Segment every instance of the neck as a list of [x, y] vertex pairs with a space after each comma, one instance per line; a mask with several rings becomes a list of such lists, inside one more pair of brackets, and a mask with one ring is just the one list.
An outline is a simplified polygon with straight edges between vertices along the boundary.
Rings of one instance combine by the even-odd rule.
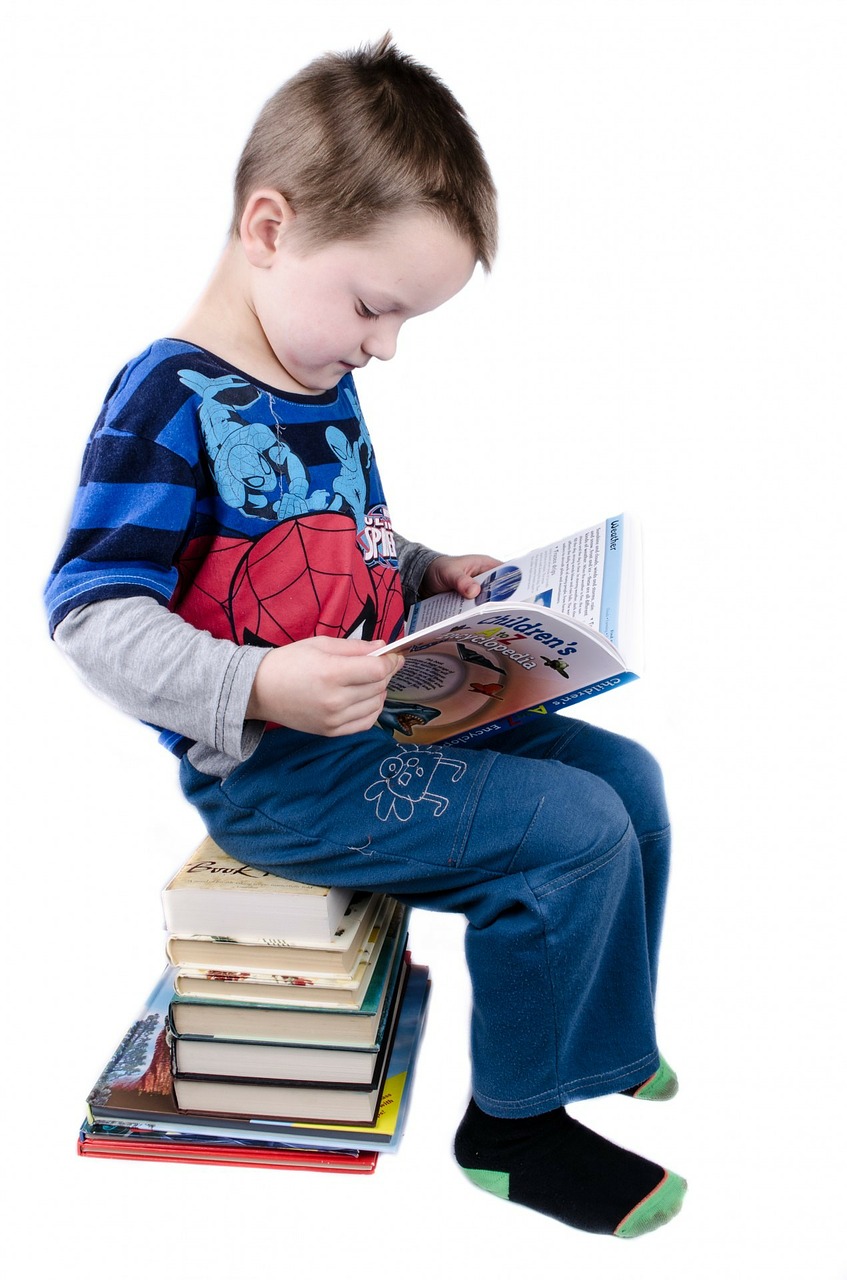
[[227, 244], [208, 284], [192, 310], [171, 336], [200, 346], [261, 381], [284, 390], [302, 392], [303, 388], [291, 377], [274, 355], [252, 306], [249, 285], [249, 269], [238, 241], [231, 239]]

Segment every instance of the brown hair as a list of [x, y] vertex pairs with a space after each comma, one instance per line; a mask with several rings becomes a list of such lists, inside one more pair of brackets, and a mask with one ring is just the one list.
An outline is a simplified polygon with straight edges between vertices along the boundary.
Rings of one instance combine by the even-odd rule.
[[265, 185], [279, 191], [303, 220], [304, 236], [314, 244], [364, 236], [381, 218], [394, 213], [428, 210], [441, 217], [472, 246], [477, 260], [489, 271], [496, 251], [497, 230], [496, 191], [479, 140], [454, 96], [432, 71], [398, 51], [389, 32], [378, 43], [345, 53], [322, 55], [285, 83], [263, 107], [245, 146], [236, 173], [232, 234], [236, 236], [249, 194]]

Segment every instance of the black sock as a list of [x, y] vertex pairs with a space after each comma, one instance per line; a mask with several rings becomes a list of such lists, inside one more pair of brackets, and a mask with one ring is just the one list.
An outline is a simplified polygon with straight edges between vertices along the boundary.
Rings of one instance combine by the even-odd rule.
[[456, 1135], [455, 1157], [469, 1178], [482, 1188], [585, 1231], [626, 1237], [639, 1235], [664, 1224], [679, 1211], [686, 1186], [684, 1180], [660, 1166], [618, 1146], [577, 1122], [562, 1109], [523, 1119], [502, 1119], [485, 1114], [472, 1099]]

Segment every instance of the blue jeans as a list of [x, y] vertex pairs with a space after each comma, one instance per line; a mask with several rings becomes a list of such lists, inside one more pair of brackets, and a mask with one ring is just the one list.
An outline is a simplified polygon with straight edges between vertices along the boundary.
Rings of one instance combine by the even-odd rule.
[[200, 773], [183, 759], [181, 784], [214, 838], [231, 856], [296, 880], [385, 892], [414, 907], [463, 913], [467, 917], [466, 953], [473, 991], [471, 1049], [474, 1098], [485, 1111], [502, 1117], [524, 1117], [640, 1083], [659, 1067], [653, 1016], [658, 950], [668, 873], [670, 838], [661, 775], [653, 758], [635, 743], [574, 719], [551, 715], [487, 740], [496, 748], [402, 747], [380, 729], [331, 739], [279, 729], [267, 732], [255, 753], [223, 781]]

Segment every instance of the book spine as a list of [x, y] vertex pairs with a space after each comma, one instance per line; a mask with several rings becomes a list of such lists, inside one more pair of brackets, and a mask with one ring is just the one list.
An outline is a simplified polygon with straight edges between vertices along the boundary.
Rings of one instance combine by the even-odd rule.
[[470, 730], [440, 739], [440, 743], [453, 743], [459, 745], [523, 724], [535, 717], [557, 712], [578, 702], [586, 700], [639, 678], [635, 672], [620, 672], [579, 689], [565, 693], [545, 703], [478, 726]]
[[603, 556], [602, 583], [598, 628], [615, 646], [619, 644], [620, 606], [624, 556], [624, 516], [606, 519]]

